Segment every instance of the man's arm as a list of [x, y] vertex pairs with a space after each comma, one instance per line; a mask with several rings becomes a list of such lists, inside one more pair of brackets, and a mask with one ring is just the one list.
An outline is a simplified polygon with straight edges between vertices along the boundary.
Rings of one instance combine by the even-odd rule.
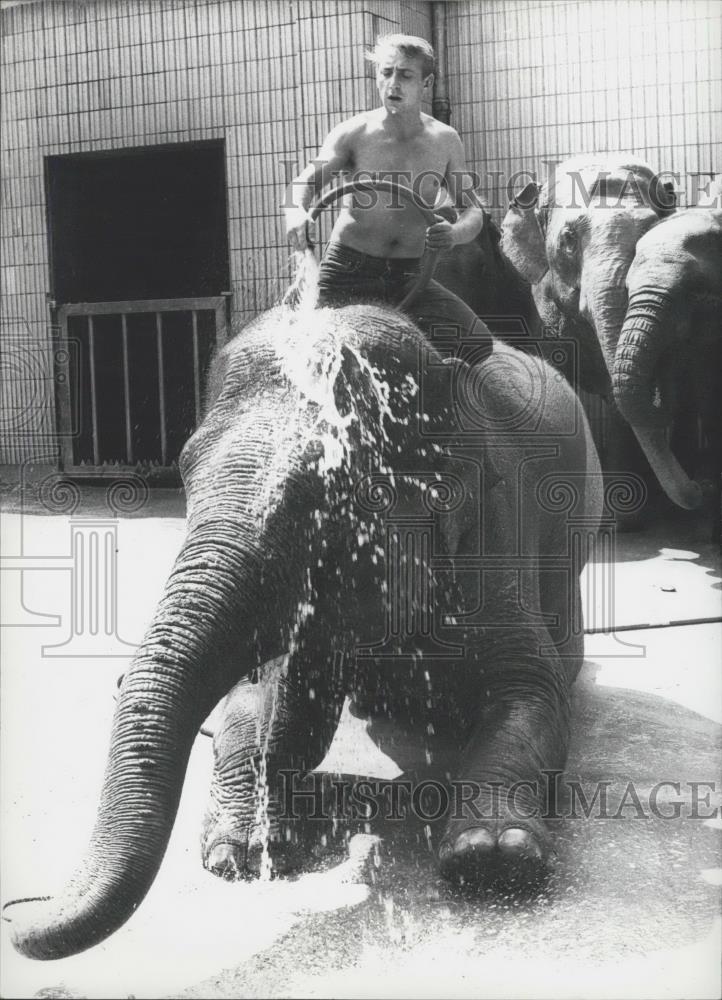
[[304, 250], [307, 246], [306, 230], [308, 221], [308, 210], [312, 202], [330, 181], [334, 175], [348, 169], [351, 164], [351, 150], [349, 122], [344, 122], [331, 131], [324, 142], [316, 159], [310, 162], [298, 176], [291, 181], [286, 190], [283, 205], [287, 238], [293, 249]]
[[430, 248], [439, 250], [448, 249], [455, 245], [471, 242], [481, 230], [483, 223], [483, 210], [474, 191], [471, 174], [467, 171], [462, 143], [457, 133], [453, 131], [449, 143], [449, 159], [444, 180], [446, 184], [450, 200], [457, 210], [458, 214], [457, 222], [453, 223], [443, 219], [427, 229], [426, 236], [426, 243]]

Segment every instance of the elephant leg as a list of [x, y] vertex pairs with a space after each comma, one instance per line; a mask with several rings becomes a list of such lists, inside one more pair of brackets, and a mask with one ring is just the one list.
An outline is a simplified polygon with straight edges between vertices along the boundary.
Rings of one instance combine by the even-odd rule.
[[455, 776], [452, 807], [439, 849], [441, 873], [453, 881], [474, 885], [517, 884], [532, 888], [546, 876], [553, 848], [546, 820], [550, 803], [547, 774], [564, 767], [567, 752], [569, 721], [569, 682], [566, 671], [555, 652], [540, 654], [552, 644], [545, 630], [534, 631], [538, 645], [521, 650], [485, 653], [473, 695], [479, 709]]
[[[580, 577], [581, 566], [572, 559], [570, 550], [576, 545], [569, 531], [569, 524], [565, 517], [555, 518], [545, 525], [540, 544], [540, 566], [534, 583], [527, 581], [532, 590], [532, 603], [538, 605], [542, 614], [546, 617], [545, 629], [557, 651], [563, 672], [569, 685], [573, 684], [581, 669], [584, 658], [584, 640]], [[587, 497], [584, 508], [593, 509], [595, 488], [593, 478], [587, 485]], [[581, 537], [577, 537], [580, 558], [585, 547], [584, 529]]]
[[[704, 486], [706, 497], [706, 508], [711, 529], [710, 540], [718, 545], [722, 543], [722, 417], [719, 402], [722, 392], [722, 347], [710, 347], [706, 357], [710, 359], [707, 364], [698, 363], [694, 376], [694, 382], [697, 394], [698, 411], [704, 440], [704, 447], [698, 450], [698, 466], [695, 471], [696, 477]], [[696, 420], [693, 430], [697, 431]]]
[[554, 570], [544, 570], [539, 573], [539, 586], [541, 611], [550, 618], [547, 628], [552, 641], [558, 652], [565, 677], [570, 685], [575, 681], [583, 664], [584, 654], [584, 635], [582, 629], [582, 617], [581, 594], [579, 579], [570, 567], [566, 572]]
[[[271, 867], [278, 873], [300, 865], [304, 858], [304, 847], [299, 842], [299, 812], [289, 794], [299, 778], [321, 762], [331, 744], [343, 702], [341, 691], [331, 693], [332, 686], [321, 682], [321, 671], [310, 672], [299, 664], [300, 655], [276, 659], [259, 670], [258, 682], [242, 681], [228, 694], [214, 738], [214, 765], [209, 799], [202, 835], [203, 865], [215, 874], [228, 879], [255, 877]], [[302, 805], [311, 796], [298, 796]]]

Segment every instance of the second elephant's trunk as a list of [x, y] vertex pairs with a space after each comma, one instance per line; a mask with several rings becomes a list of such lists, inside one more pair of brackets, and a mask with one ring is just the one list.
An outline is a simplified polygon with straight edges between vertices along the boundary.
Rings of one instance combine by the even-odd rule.
[[583, 316], [594, 327], [611, 378], [617, 345], [627, 309], [626, 276], [630, 261], [625, 255], [586, 263], [582, 279], [579, 306]]
[[666, 437], [667, 415], [655, 399], [655, 375], [658, 363], [667, 342], [667, 335], [673, 325], [672, 304], [668, 297], [657, 291], [642, 289], [631, 296], [616, 351], [612, 372], [612, 381], [615, 401], [621, 413], [630, 424], [660, 484], [673, 502], [684, 508], [693, 509], [699, 506], [702, 498], [699, 486], [688, 478], [669, 448]]

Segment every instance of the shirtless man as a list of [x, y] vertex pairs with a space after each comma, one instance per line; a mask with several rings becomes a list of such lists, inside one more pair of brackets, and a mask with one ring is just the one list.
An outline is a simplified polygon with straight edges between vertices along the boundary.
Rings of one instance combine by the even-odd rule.
[[[432, 95], [434, 51], [425, 39], [399, 34], [382, 36], [368, 57], [374, 63], [381, 107], [344, 121], [329, 133], [318, 155], [289, 186], [284, 206], [289, 243], [299, 251], [307, 247], [308, 209], [314, 199], [331, 180], [394, 179], [413, 190], [428, 206], [435, 206], [444, 188], [459, 215], [453, 224], [437, 214], [437, 222], [428, 228], [420, 214], [389, 193], [375, 192], [346, 196], [320, 267], [319, 306], [336, 306], [364, 300], [382, 301], [396, 306], [404, 297], [417, 276], [424, 245], [440, 251], [472, 240], [482, 228], [483, 214], [469, 182], [461, 140], [455, 130], [421, 111], [422, 100]], [[491, 351], [491, 336], [486, 326], [462, 300], [433, 280], [409, 308], [420, 327], [432, 335], [434, 327], [454, 328], [462, 335], [487, 340]]]

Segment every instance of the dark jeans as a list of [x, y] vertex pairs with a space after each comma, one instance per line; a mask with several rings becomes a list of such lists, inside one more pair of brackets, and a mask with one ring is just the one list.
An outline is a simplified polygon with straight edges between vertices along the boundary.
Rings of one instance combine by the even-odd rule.
[[[336, 307], [359, 302], [375, 302], [395, 306], [403, 300], [419, 273], [420, 258], [379, 258], [355, 250], [340, 243], [330, 243], [327, 248], [320, 266], [318, 307]], [[483, 360], [479, 353], [480, 341], [487, 341], [489, 354], [492, 349], [492, 338], [487, 326], [461, 299], [436, 281], [431, 279], [408, 308], [408, 314], [432, 340], [434, 336], [446, 338], [454, 337], [474, 339], [476, 361]]]

